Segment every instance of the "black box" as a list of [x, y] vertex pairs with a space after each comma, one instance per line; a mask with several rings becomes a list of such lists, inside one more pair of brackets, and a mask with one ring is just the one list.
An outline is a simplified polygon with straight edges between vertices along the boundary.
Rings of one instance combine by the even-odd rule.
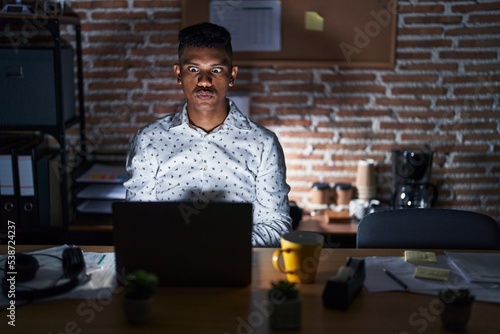
[[[56, 112], [56, 94], [54, 67], [54, 50], [49, 48], [29, 49], [0, 48], [0, 126], [56, 126], [58, 122]], [[71, 47], [61, 49], [62, 75], [61, 94], [62, 92], [64, 123], [75, 116], [75, 86], [74, 63], [74, 53]]]

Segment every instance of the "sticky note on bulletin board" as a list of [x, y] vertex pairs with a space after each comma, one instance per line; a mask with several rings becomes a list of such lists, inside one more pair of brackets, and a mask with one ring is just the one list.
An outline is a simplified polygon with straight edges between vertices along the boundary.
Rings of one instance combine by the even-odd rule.
[[[339, 65], [349, 67], [391, 68], [394, 66], [396, 34], [397, 10], [397, 0], [316, 0], [312, 1], [296, 0], [284, 0], [279, 2], [281, 6], [281, 47], [279, 51], [268, 51], [234, 52], [234, 59], [235, 65], [242, 66], [267, 66], [271, 65], [300, 66], [324, 66]], [[210, 0], [182, 0], [182, 27], [201, 22], [209, 21], [209, 8]], [[232, 6], [245, 6], [245, 1], [231, 1]]]

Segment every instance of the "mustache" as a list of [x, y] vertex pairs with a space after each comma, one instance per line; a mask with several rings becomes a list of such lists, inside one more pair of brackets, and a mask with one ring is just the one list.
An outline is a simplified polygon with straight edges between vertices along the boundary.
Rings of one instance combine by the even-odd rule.
[[212, 87], [201, 87], [196, 89], [195, 88], [194, 93], [203, 92], [215, 93], [216, 91], [217, 90], [210, 88]]

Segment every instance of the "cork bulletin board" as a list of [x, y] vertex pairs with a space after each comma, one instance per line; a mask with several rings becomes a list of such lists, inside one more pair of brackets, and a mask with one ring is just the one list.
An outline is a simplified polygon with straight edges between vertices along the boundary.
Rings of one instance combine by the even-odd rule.
[[[328, 66], [339, 65], [349, 67], [391, 68], [394, 66], [397, 16], [397, 0], [280, 0], [266, 0], [278, 2], [281, 12], [279, 27], [281, 36], [279, 50], [273, 51], [235, 51], [234, 56], [235, 65], [242, 66]], [[182, 0], [182, 27], [189, 25], [210, 20], [210, 0]], [[244, 0], [229, 0], [228, 3], [235, 9], [242, 8], [246, 5]], [[232, 15], [232, 10], [227, 10], [223, 15]]]

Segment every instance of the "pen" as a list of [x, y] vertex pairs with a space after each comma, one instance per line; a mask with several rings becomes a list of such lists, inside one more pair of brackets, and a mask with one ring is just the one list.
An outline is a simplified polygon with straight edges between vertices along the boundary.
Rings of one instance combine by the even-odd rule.
[[100, 265], [103, 261], [106, 256], [106, 254], [103, 254], [100, 258], [97, 264], [98, 265]]
[[406, 290], [409, 290], [408, 286], [393, 274], [391, 272], [384, 268], [383, 271], [394, 281]]

